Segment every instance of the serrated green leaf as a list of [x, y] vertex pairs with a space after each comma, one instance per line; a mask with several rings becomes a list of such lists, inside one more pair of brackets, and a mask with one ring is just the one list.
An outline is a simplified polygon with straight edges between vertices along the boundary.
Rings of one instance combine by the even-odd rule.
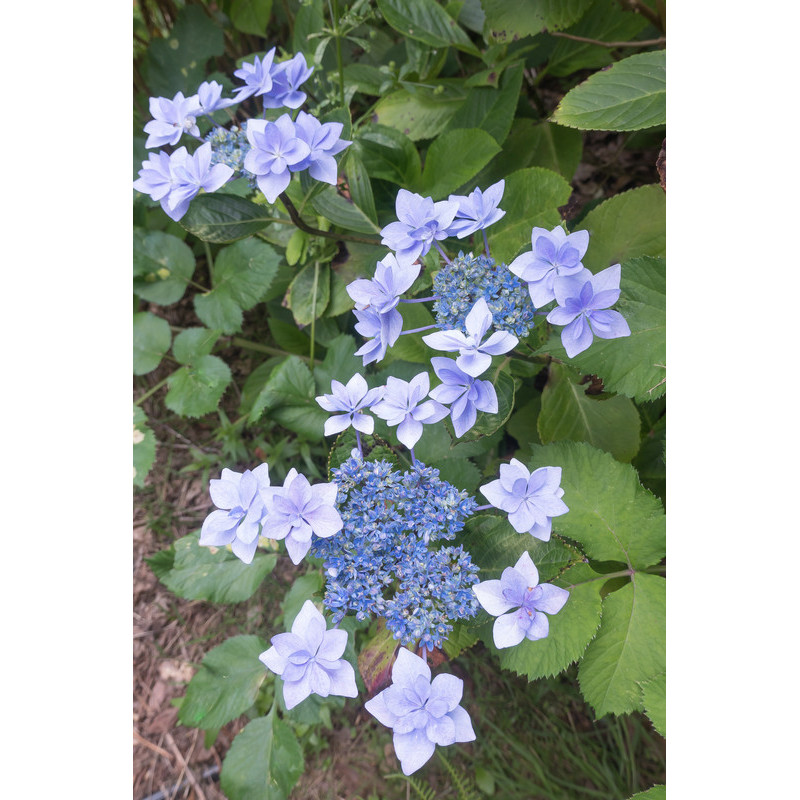
[[656, 785], [644, 791], [637, 793], [629, 798], [629, 800], [666, 800], [666, 789], [665, 785]]
[[268, 648], [267, 642], [256, 635], [241, 635], [230, 638], [206, 654], [200, 667], [189, 683], [179, 711], [178, 719], [181, 724], [206, 730], [219, 729], [228, 722], [237, 718], [254, 704], [260, 687], [267, 675], [267, 670], [258, 657]]
[[420, 41], [432, 47], [443, 47], [452, 46], [475, 55], [479, 55], [479, 51], [466, 34], [435, 0], [378, 0], [377, 4], [382, 16], [389, 25], [404, 36]]
[[665, 580], [658, 576], [637, 572], [631, 578], [631, 582], [606, 596], [603, 602], [603, 621], [597, 636], [590, 645], [579, 667], [578, 678], [584, 698], [593, 706], [598, 718], [610, 713], [621, 714], [643, 709], [639, 684], [665, 671], [665, 613], [666, 609]]
[[277, 560], [276, 555], [257, 552], [251, 564], [245, 564], [226, 548], [200, 547], [198, 540], [198, 531], [175, 541], [167, 552], [172, 551], [172, 563], [167, 571], [168, 561], [161, 553], [148, 560], [156, 575], [166, 587], [179, 596], [190, 600], [204, 600], [214, 603], [240, 603], [250, 598], [264, 579], [273, 569]]
[[206, 328], [197, 327], [183, 330], [175, 337], [173, 344], [173, 355], [178, 362], [184, 365], [192, 365], [211, 352], [220, 335], [220, 330], [210, 330]]
[[630, 131], [666, 124], [666, 77], [665, 50], [632, 55], [615, 63], [607, 70], [596, 73], [566, 94], [552, 116], [553, 121], [559, 124], [583, 130], [599, 130]]
[[138, 312], [133, 315], [133, 375], [144, 375], [157, 368], [171, 344], [171, 334], [169, 325], [167, 321], [149, 312]]
[[229, 800], [286, 800], [303, 771], [304, 763], [302, 748], [288, 725], [280, 720], [273, 709], [267, 716], [252, 720], [235, 738], [225, 758], [220, 779], [220, 787]]
[[322, 363], [314, 367], [314, 375], [316, 390], [319, 394], [329, 394], [331, 390], [331, 382], [334, 378], [345, 385], [353, 375], [361, 370], [362, 366], [361, 359], [353, 354], [357, 348], [354, 338], [347, 334], [341, 334], [328, 343], [326, 355]]
[[484, 32], [486, 36], [496, 42], [511, 42], [523, 37], [541, 32], [546, 28], [550, 30], [560, 30], [578, 21], [593, 0], [526, 0], [525, 4], [516, 0], [482, 0], [481, 4], [486, 17]]
[[645, 713], [658, 733], [665, 737], [666, 723], [666, 672], [645, 681], [641, 682], [642, 702]]
[[211, 194], [202, 194], [193, 199], [188, 211], [179, 222], [188, 231], [204, 241], [215, 243], [228, 243], [252, 235], [266, 227], [274, 219], [278, 216], [274, 210], [267, 206], [255, 204], [249, 200], [235, 195], [216, 192]]
[[453, 659], [457, 657], [464, 651], [468, 649], [478, 642], [480, 637], [474, 629], [468, 628], [466, 624], [462, 622], [456, 621], [453, 625], [453, 629], [444, 641], [442, 648], [448, 658]]
[[666, 273], [664, 259], [641, 257], [623, 262], [621, 273], [621, 296], [615, 307], [625, 318], [631, 330], [631, 336], [610, 340], [595, 339], [587, 350], [569, 359], [561, 343], [559, 331], [554, 330], [548, 343], [538, 351], [568, 362], [585, 374], [594, 374], [602, 379], [606, 389], [642, 402], [656, 399], [665, 394], [666, 360]]
[[666, 431], [666, 415], [662, 416], [651, 424], [647, 423], [646, 408], [652, 404], [645, 403], [640, 406], [640, 413], [643, 419], [642, 440], [640, 450], [635, 459], [631, 462], [637, 470], [642, 484], [657, 496], [665, 503], [666, 491], [666, 476], [665, 453]]
[[134, 292], [144, 300], [161, 305], [169, 305], [180, 300], [195, 269], [195, 258], [189, 246], [175, 236], [159, 231], [146, 232], [135, 228], [133, 238]]
[[335, 224], [352, 231], [369, 234], [377, 234], [380, 230], [379, 226], [363, 211], [351, 201], [339, 194], [333, 186], [325, 185], [323, 189], [311, 198], [311, 204], [317, 212]]
[[322, 590], [323, 582], [322, 575], [317, 571], [312, 571], [296, 579], [285, 596], [282, 604], [283, 616], [283, 623], [286, 630], [290, 629], [296, 617], [307, 600], [311, 599]]
[[[500, 151], [500, 147], [490, 134], [478, 128], [460, 130], [450, 130], [437, 137], [428, 150], [422, 177], [421, 194], [437, 200], [444, 198], [466, 183]], [[459, 154], [458, 160], [453, 158], [454, 152]]]
[[466, 458], [459, 459], [448, 459], [436, 465], [439, 472], [440, 479], [450, 483], [460, 490], [465, 490], [471, 493], [475, 493], [482, 478], [481, 472], [473, 462]]
[[561, 486], [565, 491], [563, 499], [570, 511], [553, 519], [553, 527], [560, 534], [579, 543], [589, 557], [598, 561], [614, 561], [627, 563], [639, 570], [659, 562], [665, 553], [665, 523], [663, 507], [655, 497], [641, 486], [635, 468], [617, 461], [611, 455], [584, 443], [560, 442], [554, 444], [532, 447], [533, 457], [528, 465], [530, 469], [546, 466], [558, 466], [562, 468]]
[[354, 303], [347, 291], [347, 283], [336, 271], [334, 267], [331, 267], [330, 299], [324, 314], [325, 318], [332, 318], [351, 311], [354, 307]]
[[[502, 145], [510, 131], [519, 98], [523, 74], [523, 63], [510, 65], [503, 73], [499, 88], [487, 87], [475, 87], [470, 90], [464, 103], [448, 123], [448, 129], [470, 129], [479, 128], [490, 134], [498, 145]], [[478, 173], [478, 168], [464, 183]]]
[[561, 218], [558, 208], [566, 204], [571, 194], [571, 186], [561, 176], [547, 169], [533, 167], [514, 172], [507, 177], [504, 192], [503, 207], [506, 212], [505, 216], [490, 228], [489, 237], [490, 249], [495, 261], [509, 263], [519, 251], [529, 245], [531, 238], [531, 229], [535, 226], [551, 228], [558, 224]]
[[297, 324], [303, 326], [307, 325], [324, 314], [330, 298], [330, 267], [315, 262], [308, 264], [299, 272], [290, 285], [288, 295], [288, 305]]
[[147, 425], [147, 417], [140, 407], [134, 405], [133, 422], [133, 484], [141, 489], [144, 485], [146, 476], [154, 462], [156, 450], [156, 439], [152, 431]]
[[[552, 583], [568, 589], [570, 594], [565, 606], [556, 614], [548, 617], [549, 633], [544, 639], [533, 641], [525, 639], [515, 647], [499, 649], [498, 654], [501, 667], [511, 670], [532, 680], [556, 675], [583, 656], [600, 625], [602, 602], [600, 592], [603, 582], [602, 578], [586, 564], [575, 564]], [[544, 582], [540, 576], [540, 583]]]
[[505, 568], [513, 566], [526, 550], [539, 570], [540, 582], [548, 582], [583, 557], [579, 551], [556, 536], [545, 542], [535, 538], [526, 533], [517, 533], [504, 516], [481, 513], [470, 518], [458, 540], [471, 555], [474, 563], [480, 565], [480, 580], [498, 579]]
[[521, 449], [526, 449], [532, 444], [540, 444], [537, 424], [541, 406], [541, 393], [533, 392], [530, 400], [526, 403], [520, 405], [511, 416], [506, 426], [506, 430], [516, 439]]
[[406, 89], [399, 89], [380, 99], [373, 110], [373, 117], [378, 124], [396, 129], [414, 141], [436, 137], [443, 131], [452, 117], [464, 102], [466, 96], [463, 91], [455, 90], [446, 91], [435, 95], [432, 90], [421, 89], [412, 93]]
[[234, 27], [244, 33], [248, 33], [258, 36], [265, 36], [272, 9], [272, 0], [232, 0], [229, 16]]
[[639, 450], [641, 421], [635, 406], [629, 398], [619, 395], [587, 395], [579, 373], [562, 364], [552, 363], [549, 368], [549, 377], [541, 396], [541, 410], [538, 417], [538, 433], [543, 444], [564, 440], [583, 441], [611, 453], [618, 461], [629, 462]]
[[185, 417], [198, 417], [214, 411], [232, 378], [229, 366], [217, 356], [205, 355], [195, 361], [191, 367], [183, 366], [168, 378], [169, 389], [165, 398], [165, 405], [174, 412]]
[[627, 191], [608, 199], [590, 211], [581, 225], [591, 234], [589, 249], [583, 259], [584, 265], [594, 272], [604, 269], [610, 265], [642, 255], [664, 257], [666, 248], [666, 203], [664, 191], [658, 185], [652, 184]]
[[421, 175], [421, 163], [419, 155], [411, 139], [403, 133], [393, 128], [384, 125], [370, 124], [360, 130], [353, 146], [360, 156], [366, 170], [371, 177], [389, 181], [402, 186], [415, 186]]
[[287, 358], [274, 368], [267, 382], [255, 401], [251, 415], [251, 421], [255, 421], [262, 412], [271, 410], [282, 405], [304, 405], [313, 400], [315, 388], [313, 377], [307, 366], [299, 357], [293, 356]]
[[[570, 35], [603, 42], [631, 41], [647, 24], [643, 15], [623, 10], [618, 0], [596, 0], [582, 18], [567, 31]], [[568, 76], [582, 69], [600, 68], [612, 63], [611, 48], [560, 37], [548, 60], [547, 70], [550, 74], [558, 76]]]
[[277, 345], [288, 352], [303, 356], [308, 356], [310, 345], [310, 337], [304, 332], [299, 330], [296, 324], [285, 322], [274, 317], [270, 317], [267, 321], [271, 333]]
[[350, 195], [353, 202], [377, 228], [378, 219], [373, 193], [370, 181], [370, 177], [357, 150], [350, 147], [347, 155], [345, 167]]
[[387, 79], [387, 74], [377, 67], [366, 64], [356, 63], [344, 66], [344, 73], [346, 86], [354, 86], [358, 92], [378, 97], [381, 93], [381, 88]]
[[196, 312], [201, 321], [209, 327], [217, 329], [225, 333], [233, 333], [241, 330], [243, 311], [249, 310], [262, 300], [278, 272], [280, 256], [270, 245], [253, 238], [247, 238], [220, 250], [215, 260], [212, 272], [214, 288], [209, 293], [195, 295], [194, 302]]

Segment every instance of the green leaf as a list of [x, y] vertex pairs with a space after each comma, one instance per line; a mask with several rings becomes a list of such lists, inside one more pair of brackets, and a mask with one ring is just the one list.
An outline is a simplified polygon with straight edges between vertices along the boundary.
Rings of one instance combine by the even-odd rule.
[[133, 485], [140, 488], [144, 487], [145, 477], [154, 463], [156, 450], [156, 440], [152, 431], [147, 425], [147, 417], [140, 407], [134, 405], [133, 414]]
[[173, 355], [178, 362], [185, 365], [193, 365], [211, 352], [220, 335], [220, 331], [199, 327], [186, 329], [177, 335], [173, 344]]
[[549, 616], [549, 632], [546, 638], [535, 641], [525, 639], [516, 647], [500, 649], [498, 653], [501, 667], [515, 672], [532, 680], [553, 676], [561, 672], [584, 655], [600, 624], [602, 604], [600, 590], [603, 584], [601, 577], [586, 564], [576, 564], [551, 582], [569, 590], [569, 597], [564, 607], [555, 615]]
[[382, 16], [389, 25], [404, 36], [424, 43], [432, 47], [446, 47], [451, 45], [474, 55], [479, 55], [479, 51], [466, 34], [435, 0], [378, 0], [377, 4]]
[[195, 269], [195, 258], [189, 246], [175, 236], [159, 231], [146, 232], [140, 229], [135, 229], [133, 238], [134, 292], [144, 300], [161, 305], [169, 305], [180, 300]]
[[[568, 34], [598, 41], [615, 42], [632, 40], [648, 23], [641, 14], [622, 10], [618, 0], [595, 0], [583, 17], [568, 30]], [[582, 69], [596, 69], [612, 63], [610, 48], [560, 37], [548, 60], [547, 71], [553, 76], [568, 76]]]
[[448, 459], [436, 465], [439, 472], [440, 479], [450, 483], [460, 490], [465, 490], [471, 493], [475, 493], [482, 480], [481, 472], [475, 464], [467, 458], [462, 458], [458, 459]]
[[590, 558], [599, 561], [625, 562], [638, 570], [658, 563], [665, 553], [665, 519], [662, 505], [652, 494], [643, 488], [633, 467], [616, 461], [611, 454], [596, 449], [585, 443], [561, 442], [532, 448], [533, 457], [528, 465], [531, 470], [545, 465], [562, 467], [561, 485], [565, 493], [563, 498], [570, 512], [553, 519], [553, 526], [558, 533], [579, 543]]
[[[528, 148], [529, 165], [540, 166], [557, 172], [570, 182], [579, 163], [583, 152], [582, 135], [577, 131], [555, 125], [546, 121], [534, 124], [529, 120], [516, 120], [514, 130], [520, 132], [520, 138]], [[507, 144], [511, 147], [512, 141]]]
[[228, 243], [247, 237], [263, 229], [278, 216], [272, 208], [254, 203], [242, 197], [217, 192], [210, 194], [202, 194], [193, 199], [188, 211], [179, 222], [188, 231], [204, 241], [215, 243]]
[[284, 629], [289, 630], [306, 601], [312, 598], [321, 591], [323, 584], [322, 576], [318, 571], [314, 570], [296, 579], [287, 593], [282, 604]]
[[537, 425], [538, 421], [538, 416], [541, 410], [541, 393], [533, 392], [530, 400], [526, 403], [520, 405], [511, 416], [506, 426], [507, 432], [516, 439], [521, 449], [526, 449], [533, 443], [540, 444]]
[[628, 584], [607, 596], [603, 602], [603, 621], [597, 636], [590, 645], [579, 668], [578, 677], [583, 697], [593, 706], [598, 718], [610, 713], [621, 714], [643, 709], [639, 684], [665, 671], [665, 615], [666, 609], [665, 580], [658, 576], [642, 573], [635, 573]]
[[629, 398], [618, 395], [587, 395], [579, 373], [562, 364], [552, 363], [549, 368], [549, 377], [542, 394], [540, 412], [537, 425], [540, 438], [543, 444], [564, 440], [583, 441], [610, 453], [619, 461], [630, 462], [639, 450], [641, 421], [635, 406]]
[[316, 390], [319, 394], [331, 393], [331, 380], [336, 379], [345, 385], [354, 374], [362, 369], [362, 360], [353, 354], [357, 348], [354, 338], [347, 334], [340, 334], [328, 343], [326, 355], [321, 364], [314, 367], [314, 375]]
[[261, 36], [265, 36], [272, 9], [272, 0], [232, 0], [229, 16], [234, 27], [241, 32]]
[[220, 779], [220, 788], [229, 800], [286, 800], [303, 771], [304, 762], [302, 749], [290, 727], [278, 718], [273, 709], [267, 716], [252, 720], [235, 738], [225, 758]]
[[204, 600], [214, 603], [240, 603], [250, 598], [264, 579], [274, 568], [277, 558], [274, 554], [265, 554], [257, 551], [252, 563], [245, 564], [226, 548], [199, 546], [197, 531], [175, 541], [166, 553], [171, 551], [173, 560], [171, 564], [167, 562], [163, 551], [148, 561], [157, 576], [165, 586], [180, 597], [193, 600]]
[[330, 318], [338, 316], [352, 310], [354, 306], [354, 302], [347, 292], [347, 283], [337, 272], [334, 267], [331, 267], [330, 299], [324, 314], [325, 318]]
[[666, 672], [641, 683], [642, 695], [642, 703], [644, 710], [657, 732], [665, 737], [666, 723]]
[[157, 368], [171, 344], [171, 334], [169, 325], [167, 321], [149, 312], [138, 312], [133, 315], [133, 375], [144, 375]]
[[[437, 137], [428, 150], [422, 180], [421, 194], [437, 200], [444, 198], [471, 180], [478, 171], [490, 161], [492, 157], [500, 151], [500, 147], [490, 134], [478, 128], [460, 130], [450, 130]], [[460, 156], [456, 159], [452, 156], [456, 153]]]
[[524, 65], [520, 63], [509, 66], [503, 73], [499, 88], [487, 87], [477, 87], [470, 89], [465, 102], [452, 118], [448, 126], [452, 129], [467, 129], [480, 128], [490, 134], [499, 145], [503, 144], [511, 128], [520, 94]]
[[654, 786], [644, 791], [637, 793], [629, 798], [629, 800], [666, 800], [666, 788], [664, 784]]
[[352, 231], [370, 234], [378, 233], [381, 229], [368, 215], [352, 202], [339, 194], [333, 186], [327, 185], [318, 193], [312, 197], [311, 204], [317, 212], [335, 224]]
[[411, 139], [399, 131], [384, 125], [370, 124], [361, 129], [352, 147], [360, 156], [367, 173], [373, 178], [386, 180], [405, 187], [417, 185], [421, 172], [420, 157]]
[[378, 123], [398, 130], [414, 141], [436, 137], [444, 130], [450, 120], [465, 100], [465, 95], [460, 91], [455, 90], [434, 95], [433, 90], [420, 89], [412, 93], [404, 88], [393, 92], [379, 100], [373, 111], [373, 119]]
[[227, 364], [217, 356], [207, 355], [196, 360], [191, 367], [184, 366], [171, 375], [168, 380], [169, 390], [165, 399], [166, 407], [183, 417], [198, 417], [215, 410], [225, 390], [232, 379], [231, 371]]
[[224, 50], [223, 30], [198, 4], [180, 8], [174, 25], [166, 37], [152, 39], [143, 64], [145, 81], [153, 96], [172, 97], [179, 90], [188, 96], [195, 92], [200, 83], [207, 79], [206, 63], [210, 57], [222, 55]]
[[347, 176], [350, 195], [355, 205], [367, 216], [369, 220], [377, 226], [378, 220], [373, 193], [370, 181], [370, 177], [357, 150], [350, 148], [347, 155], [345, 171]]
[[328, 304], [330, 296], [330, 267], [314, 262], [306, 265], [296, 276], [290, 285], [288, 295], [288, 305], [297, 324], [303, 326], [310, 324], [313, 320], [322, 316]]
[[665, 393], [666, 359], [666, 313], [665, 309], [666, 273], [663, 259], [640, 257], [623, 262], [621, 273], [621, 296], [615, 307], [625, 318], [631, 330], [631, 336], [610, 340], [595, 339], [587, 350], [569, 359], [560, 341], [560, 334], [554, 330], [546, 345], [538, 351], [568, 362], [585, 374], [593, 374], [601, 377], [607, 390], [633, 398], [638, 402], [657, 399]]
[[647, 408], [656, 404], [643, 403], [639, 409], [643, 420], [642, 435], [640, 450], [635, 459], [631, 462], [636, 469], [643, 485], [665, 502], [666, 486], [665, 445], [666, 439], [666, 414], [651, 423], [648, 420]]
[[357, 63], [349, 64], [344, 67], [345, 82], [347, 87], [354, 86], [358, 92], [374, 96], [380, 96], [381, 92], [381, 88], [387, 80], [387, 74], [377, 67], [366, 64]]
[[464, 651], [468, 649], [478, 642], [480, 637], [476, 631], [467, 627], [465, 623], [457, 621], [453, 623], [453, 629], [444, 641], [442, 649], [449, 659], [453, 659], [457, 657]]
[[262, 300], [278, 271], [280, 256], [270, 245], [253, 238], [248, 238], [220, 250], [215, 260], [212, 272], [214, 288], [209, 292], [194, 296], [195, 310], [200, 320], [210, 328], [215, 328], [225, 333], [233, 333], [241, 330], [243, 317], [242, 312], [249, 310]]
[[664, 191], [658, 185], [652, 184], [627, 191], [608, 199], [590, 211], [581, 226], [589, 231], [591, 236], [588, 250], [583, 262], [586, 267], [594, 272], [640, 255], [664, 257], [666, 249], [666, 203]]
[[385, 688], [391, 683], [391, 671], [400, 643], [385, 626], [384, 621], [380, 620], [376, 634], [360, 649], [357, 662], [359, 672], [363, 680], [368, 694], [373, 695]]
[[481, 4], [486, 16], [485, 29], [486, 35], [496, 42], [511, 42], [526, 36], [539, 33], [546, 28], [550, 30], [560, 30], [578, 21], [593, 0], [527, 0], [523, 4], [516, 0], [482, 0]]
[[508, 521], [505, 515], [501, 516], [482, 513], [472, 517], [466, 522], [464, 530], [458, 541], [471, 555], [474, 563], [479, 564], [481, 580], [499, 579], [504, 569], [515, 564], [523, 552], [528, 552], [538, 569], [541, 582], [548, 582], [582, 558], [581, 552], [554, 535], [547, 543], [524, 533], [517, 533]]
[[505, 425], [514, 408], [515, 387], [513, 378], [504, 371], [496, 371], [492, 382], [498, 398], [498, 411], [494, 414], [482, 411], [477, 414], [476, 421], [472, 428], [456, 441], [471, 442], [483, 437], [490, 436]]
[[217, 729], [240, 716], [254, 704], [260, 687], [267, 675], [266, 669], [258, 658], [268, 647], [267, 642], [256, 635], [241, 635], [230, 638], [207, 653], [203, 659], [202, 664], [188, 685], [180, 707], [178, 719], [181, 724], [206, 730]]
[[530, 247], [531, 229], [535, 226], [551, 228], [558, 224], [561, 218], [558, 208], [566, 204], [571, 194], [571, 187], [561, 176], [546, 169], [536, 167], [515, 171], [506, 179], [503, 204], [506, 215], [490, 228], [489, 239], [490, 249], [495, 261], [509, 263], [519, 251]]
[[630, 131], [666, 124], [666, 77], [665, 50], [632, 55], [615, 63], [607, 70], [595, 73], [584, 82], [567, 93], [553, 114], [552, 120], [559, 124], [583, 130], [599, 130]]

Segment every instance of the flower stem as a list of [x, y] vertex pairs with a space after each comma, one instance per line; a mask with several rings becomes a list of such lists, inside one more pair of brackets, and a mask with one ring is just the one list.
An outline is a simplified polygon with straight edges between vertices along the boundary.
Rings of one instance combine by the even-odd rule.
[[134, 401], [134, 405], [139, 406], [147, 399], [165, 385], [174, 373], [170, 373], [170, 374], [157, 383], [136, 400]]
[[400, 298], [399, 302], [404, 303], [416, 303], [433, 301], [439, 299], [439, 297], [435, 295], [427, 297], [422, 298], [404, 299]]
[[207, 265], [208, 266], [209, 280], [210, 287], [213, 289], [214, 284], [213, 281], [213, 277], [214, 263], [209, 243], [205, 241], [203, 242]]
[[344, 86], [345, 86], [343, 67], [341, 40], [341, 34], [339, 30], [339, 21], [338, 0], [333, 0], [331, 12], [333, 30], [336, 41], [336, 51], [337, 65], [339, 77], [340, 99], [341, 105], [344, 109], [346, 107]]
[[360, 454], [363, 458], [363, 453], [362, 444], [361, 440], [360, 433], [357, 429], [355, 429], [357, 442], [357, 446]]
[[479, 506], [474, 509], [475, 512], [484, 511], [495, 507], [490, 504], [486, 504], [486, 505]]
[[284, 205], [291, 218], [292, 223], [301, 230], [312, 235], [333, 239], [339, 241], [351, 241], [364, 243], [368, 244], [379, 245], [381, 241], [376, 237], [367, 237], [321, 230], [310, 226], [301, 218], [298, 211], [285, 192], [278, 195]]
[[416, 333], [432, 329], [436, 327], [435, 323], [430, 325], [421, 327], [420, 328], [412, 329], [406, 331], [402, 331], [399, 335], [413, 334]]
[[452, 265], [452, 261], [450, 259], [439, 244], [438, 241], [434, 240], [435, 245], [440, 254], [448, 265]]
[[312, 292], [312, 313], [309, 355], [309, 364], [313, 369], [314, 361], [315, 339], [316, 304], [317, 293], [319, 273], [319, 261], [315, 259], [314, 270], [314, 278]]
[[482, 233], [485, 247], [485, 251], [487, 258], [490, 258], [490, 254], [487, 235], [485, 229], [482, 229]]

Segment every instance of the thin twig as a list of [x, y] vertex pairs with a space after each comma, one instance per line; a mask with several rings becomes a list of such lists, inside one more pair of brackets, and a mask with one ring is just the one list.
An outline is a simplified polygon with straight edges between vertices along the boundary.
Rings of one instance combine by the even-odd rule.
[[310, 226], [303, 220], [292, 202], [284, 192], [279, 196], [291, 218], [293, 223], [301, 230], [310, 234], [336, 240], [351, 241], [378, 245], [381, 241], [376, 237], [365, 237], [328, 231], [324, 231]]
[[[166, 736], [167, 743], [179, 762], [197, 796], [198, 800], [206, 800], [206, 796], [188, 765], [187, 760], [183, 757], [174, 740], [171, 734], [167, 733]], [[195, 735], [189, 755], [190, 758], [196, 744], [199, 729], [197, 729]], [[177, 782], [180, 783], [180, 777]]]
[[565, 33], [556, 31], [547, 31], [550, 35], [580, 42], [611, 48], [631, 48], [653, 46], [665, 44], [666, 40], [664, 36], [656, 39], [622, 42], [608, 42]]
[[162, 756], [171, 762], [173, 759], [172, 755], [166, 751], [145, 738], [134, 728], [133, 731], [133, 735], [136, 742], [145, 746], [151, 750]]
[[635, 13], [639, 13], [651, 22], [656, 27], [660, 30], [664, 31], [664, 26], [660, 17], [659, 14], [647, 6], [640, 0], [623, 0], [623, 6], [625, 6]]

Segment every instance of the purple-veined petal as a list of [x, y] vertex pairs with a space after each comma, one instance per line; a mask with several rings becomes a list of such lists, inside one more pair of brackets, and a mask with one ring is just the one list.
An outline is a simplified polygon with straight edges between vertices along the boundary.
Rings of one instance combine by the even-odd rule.
[[309, 697], [312, 691], [308, 676], [306, 675], [300, 681], [283, 682], [283, 690], [284, 700], [287, 710], [290, 710], [308, 697]]
[[591, 345], [593, 338], [592, 331], [584, 315], [580, 315], [572, 322], [562, 329], [561, 336], [562, 343], [569, 357], [571, 358], [587, 349]]
[[592, 330], [598, 338], [609, 339], [630, 336], [631, 332], [628, 324], [624, 317], [617, 311], [609, 310], [605, 311], [598, 311], [592, 312], [589, 318]]
[[531, 620], [529, 627], [525, 633], [525, 637], [533, 642], [547, 637], [549, 633], [549, 622], [548, 617], [544, 614], [539, 612], [535, 612]]

